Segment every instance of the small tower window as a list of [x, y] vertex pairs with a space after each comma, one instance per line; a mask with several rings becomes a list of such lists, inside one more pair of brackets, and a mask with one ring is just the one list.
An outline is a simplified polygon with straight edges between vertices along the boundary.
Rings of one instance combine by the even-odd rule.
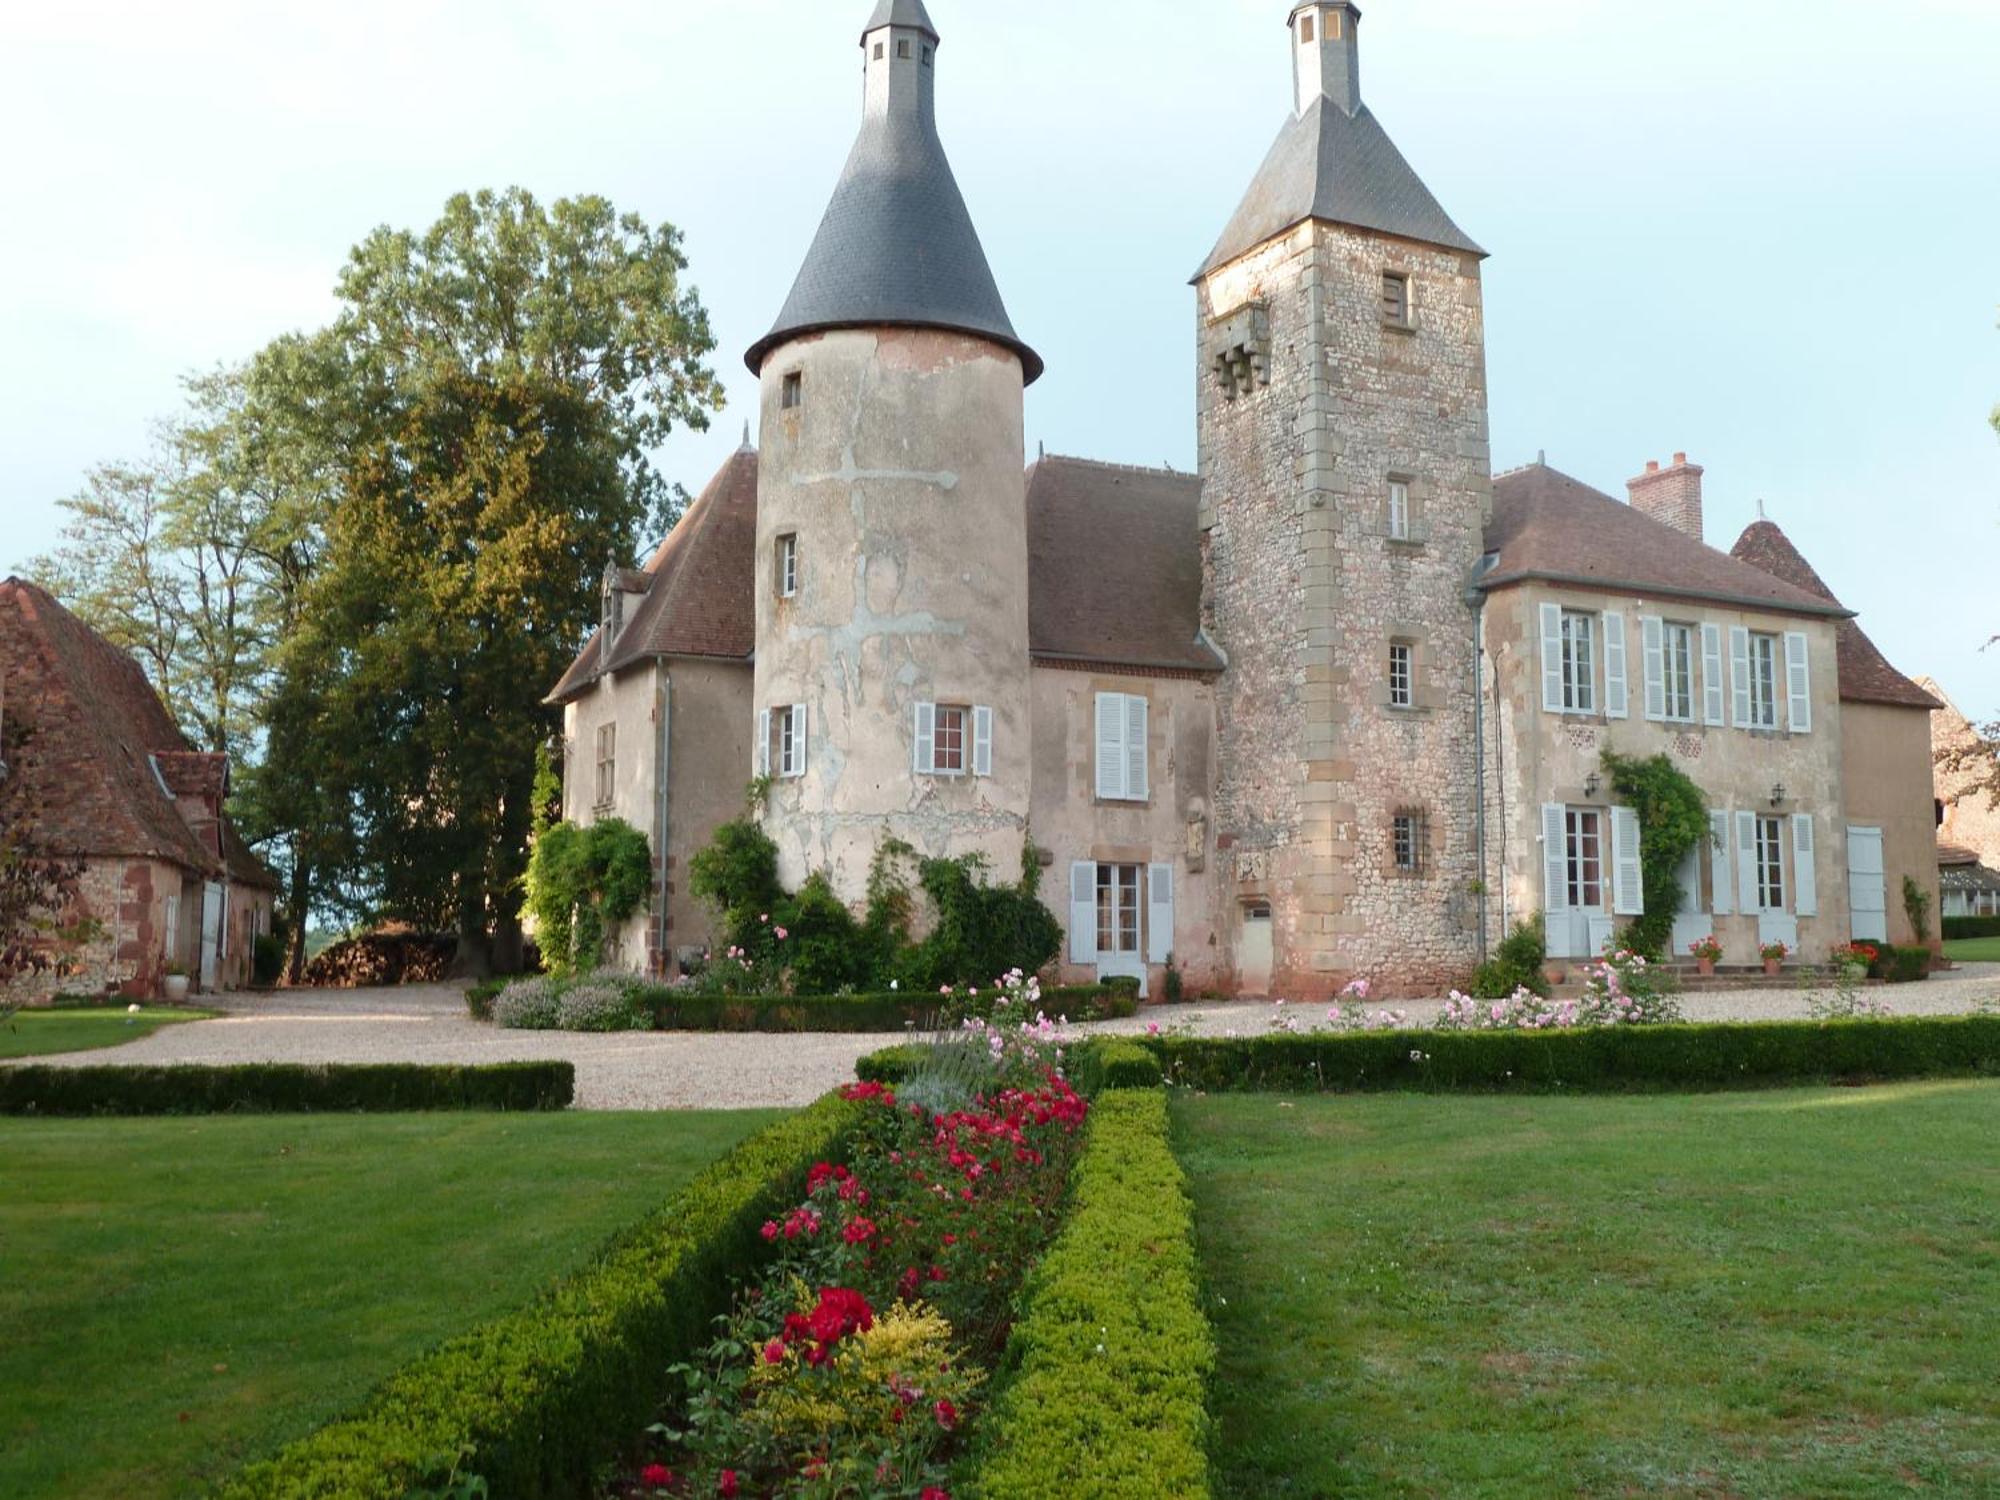
[[798, 538], [795, 532], [778, 537], [775, 573], [780, 597], [789, 599], [796, 597], [798, 590]]
[[1310, 13], [1301, 19], [1300, 39], [1302, 44], [1311, 44], [1315, 41], [1316, 35], [1315, 19]]
[[1396, 272], [1384, 272], [1382, 278], [1382, 293], [1383, 321], [1389, 326], [1406, 329], [1412, 326], [1411, 313], [1410, 279], [1407, 274]]
[[897, 57], [902, 60], [909, 60], [912, 55], [912, 43], [907, 39], [897, 41]]
[[873, 60], [880, 61], [884, 59], [885, 53], [885, 48], [884, 43], [878, 40], [873, 47]]
[[1387, 534], [1390, 539], [1396, 541], [1411, 541], [1410, 500], [1410, 486], [1407, 480], [1392, 478], [1388, 486]]
[[786, 374], [783, 378], [781, 393], [781, 408], [787, 410], [797, 409], [802, 406], [803, 392], [803, 372], [794, 371]]
[[925, 66], [931, 66], [933, 62], [933, 49], [928, 45], [924, 47], [922, 54], [922, 61]]
[[1404, 642], [1393, 642], [1389, 649], [1389, 703], [1392, 708], [1406, 709], [1414, 707], [1414, 650], [1411, 644]]
[[1420, 875], [1424, 873], [1426, 848], [1428, 841], [1428, 818], [1422, 809], [1404, 809], [1394, 815], [1392, 827], [1392, 848], [1394, 864], [1397, 871], [1406, 875]]

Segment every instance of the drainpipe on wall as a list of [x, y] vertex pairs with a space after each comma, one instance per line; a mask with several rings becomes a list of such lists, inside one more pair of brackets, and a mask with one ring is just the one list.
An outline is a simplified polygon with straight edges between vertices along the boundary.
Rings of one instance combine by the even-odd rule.
[[1475, 821], [1478, 869], [1478, 949], [1480, 962], [1484, 964], [1489, 956], [1489, 920], [1490, 870], [1488, 852], [1486, 770], [1484, 610], [1487, 596], [1479, 581], [1497, 564], [1497, 556], [1489, 554], [1483, 557], [1465, 591], [1464, 599], [1472, 615], [1472, 640], [1475, 674], [1475, 766], [1476, 810]]
[[668, 889], [671, 871], [668, 863], [670, 846], [670, 774], [671, 676], [662, 662], [658, 668], [659, 684], [656, 701], [659, 732], [657, 767], [657, 826], [659, 875], [655, 897], [656, 945], [661, 978], [665, 977], [672, 964], [672, 954], [668, 947], [670, 902]]

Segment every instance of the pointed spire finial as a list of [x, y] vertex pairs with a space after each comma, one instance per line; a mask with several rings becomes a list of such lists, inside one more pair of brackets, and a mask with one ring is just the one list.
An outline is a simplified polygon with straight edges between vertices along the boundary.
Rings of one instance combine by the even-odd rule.
[[746, 418], [744, 425], [742, 443], [742, 449], [747, 451], [752, 448], [750, 421]]
[[1763, 521], [1768, 520], [1764, 499], [1760, 498], [1757, 503], [1758, 520]]

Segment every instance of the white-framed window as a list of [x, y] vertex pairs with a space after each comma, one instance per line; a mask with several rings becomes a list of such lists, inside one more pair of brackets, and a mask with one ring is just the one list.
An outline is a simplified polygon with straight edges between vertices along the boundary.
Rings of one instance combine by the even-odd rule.
[[613, 806], [616, 790], [616, 723], [608, 723], [598, 727], [596, 734], [596, 807], [601, 809]]
[[1748, 682], [1749, 694], [1749, 724], [1751, 728], [1776, 729], [1778, 721], [1777, 715], [1780, 649], [1779, 637], [1770, 633], [1750, 632], [1749, 639]]
[[1389, 703], [1392, 708], [1407, 709], [1415, 706], [1414, 680], [1414, 648], [1409, 642], [1392, 642], [1389, 647]]
[[1586, 612], [1564, 609], [1561, 615], [1561, 644], [1562, 707], [1565, 712], [1588, 714], [1596, 711], [1596, 617]]
[[1115, 693], [1096, 694], [1095, 729], [1095, 783], [1097, 800], [1142, 802], [1149, 801], [1149, 703], [1144, 696]]
[[799, 578], [798, 555], [798, 537], [796, 533], [788, 533], [778, 537], [776, 545], [775, 574], [779, 596], [783, 598], [792, 598], [797, 596]]
[[1571, 910], [1601, 911], [1605, 908], [1604, 819], [1599, 809], [1571, 807], [1565, 813], [1567, 904]]
[[1419, 875], [1424, 871], [1427, 840], [1427, 816], [1421, 809], [1404, 809], [1394, 814], [1392, 825], [1392, 855], [1395, 868], [1400, 874]]
[[1099, 954], [1136, 955], [1140, 948], [1140, 884], [1142, 867], [1135, 864], [1098, 864], [1097, 869], [1097, 950]]
[[1664, 622], [1662, 633], [1662, 668], [1663, 718], [1678, 722], [1691, 722], [1695, 716], [1695, 627], [1689, 623]]
[[1784, 911], [1786, 907], [1786, 890], [1783, 851], [1783, 819], [1759, 816], [1756, 821], [1755, 864], [1756, 894], [1760, 910], [1770, 912]]
[[1388, 484], [1387, 515], [1388, 536], [1391, 540], [1406, 541], [1411, 539], [1410, 485], [1406, 480], [1391, 479]]
[[993, 714], [991, 707], [918, 703], [914, 712], [914, 769], [918, 775], [953, 777], [969, 774], [980, 777], [992, 776]]
[[758, 766], [760, 773], [783, 779], [798, 779], [806, 774], [808, 755], [807, 709], [803, 703], [767, 709], [760, 716], [758, 751]]

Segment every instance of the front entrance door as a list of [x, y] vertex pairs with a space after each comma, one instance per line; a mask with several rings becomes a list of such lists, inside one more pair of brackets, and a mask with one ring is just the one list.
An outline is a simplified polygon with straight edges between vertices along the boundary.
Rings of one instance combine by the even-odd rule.
[[218, 986], [223, 945], [226, 907], [225, 887], [219, 883], [210, 882], [205, 885], [203, 894], [202, 937], [199, 982], [204, 991], [214, 991]]
[[1886, 943], [1888, 939], [1885, 868], [1882, 830], [1878, 827], [1850, 827], [1847, 831], [1848, 862], [1852, 937], [1859, 942]]
[[1255, 902], [1244, 906], [1237, 952], [1239, 993], [1261, 998], [1269, 993], [1274, 961], [1272, 907], [1266, 902]]
[[1568, 911], [1570, 927], [1566, 956], [1594, 958], [1602, 954], [1613, 938], [1614, 928], [1607, 904], [1605, 816], [1600, 808], [1568, 808], [1565, 815]]
[[1673, 926], [1672, 957], [1687, 959], [1692, 945], [1713, 933], [1715, 921], [1704, 909], [1701, 884], [1701, 850], [1704, 839], [1691, 848], [1678, 874], [1681, 891], [1681, 904]]
[[1133, 864], [1098, 864], [1097, 869], [1097, 950], [1099, 978], [1133, 977], [1139, 979], [1143, 988], [1147, 973], [1141, 943], [1141, 885], [1144, 866]]

